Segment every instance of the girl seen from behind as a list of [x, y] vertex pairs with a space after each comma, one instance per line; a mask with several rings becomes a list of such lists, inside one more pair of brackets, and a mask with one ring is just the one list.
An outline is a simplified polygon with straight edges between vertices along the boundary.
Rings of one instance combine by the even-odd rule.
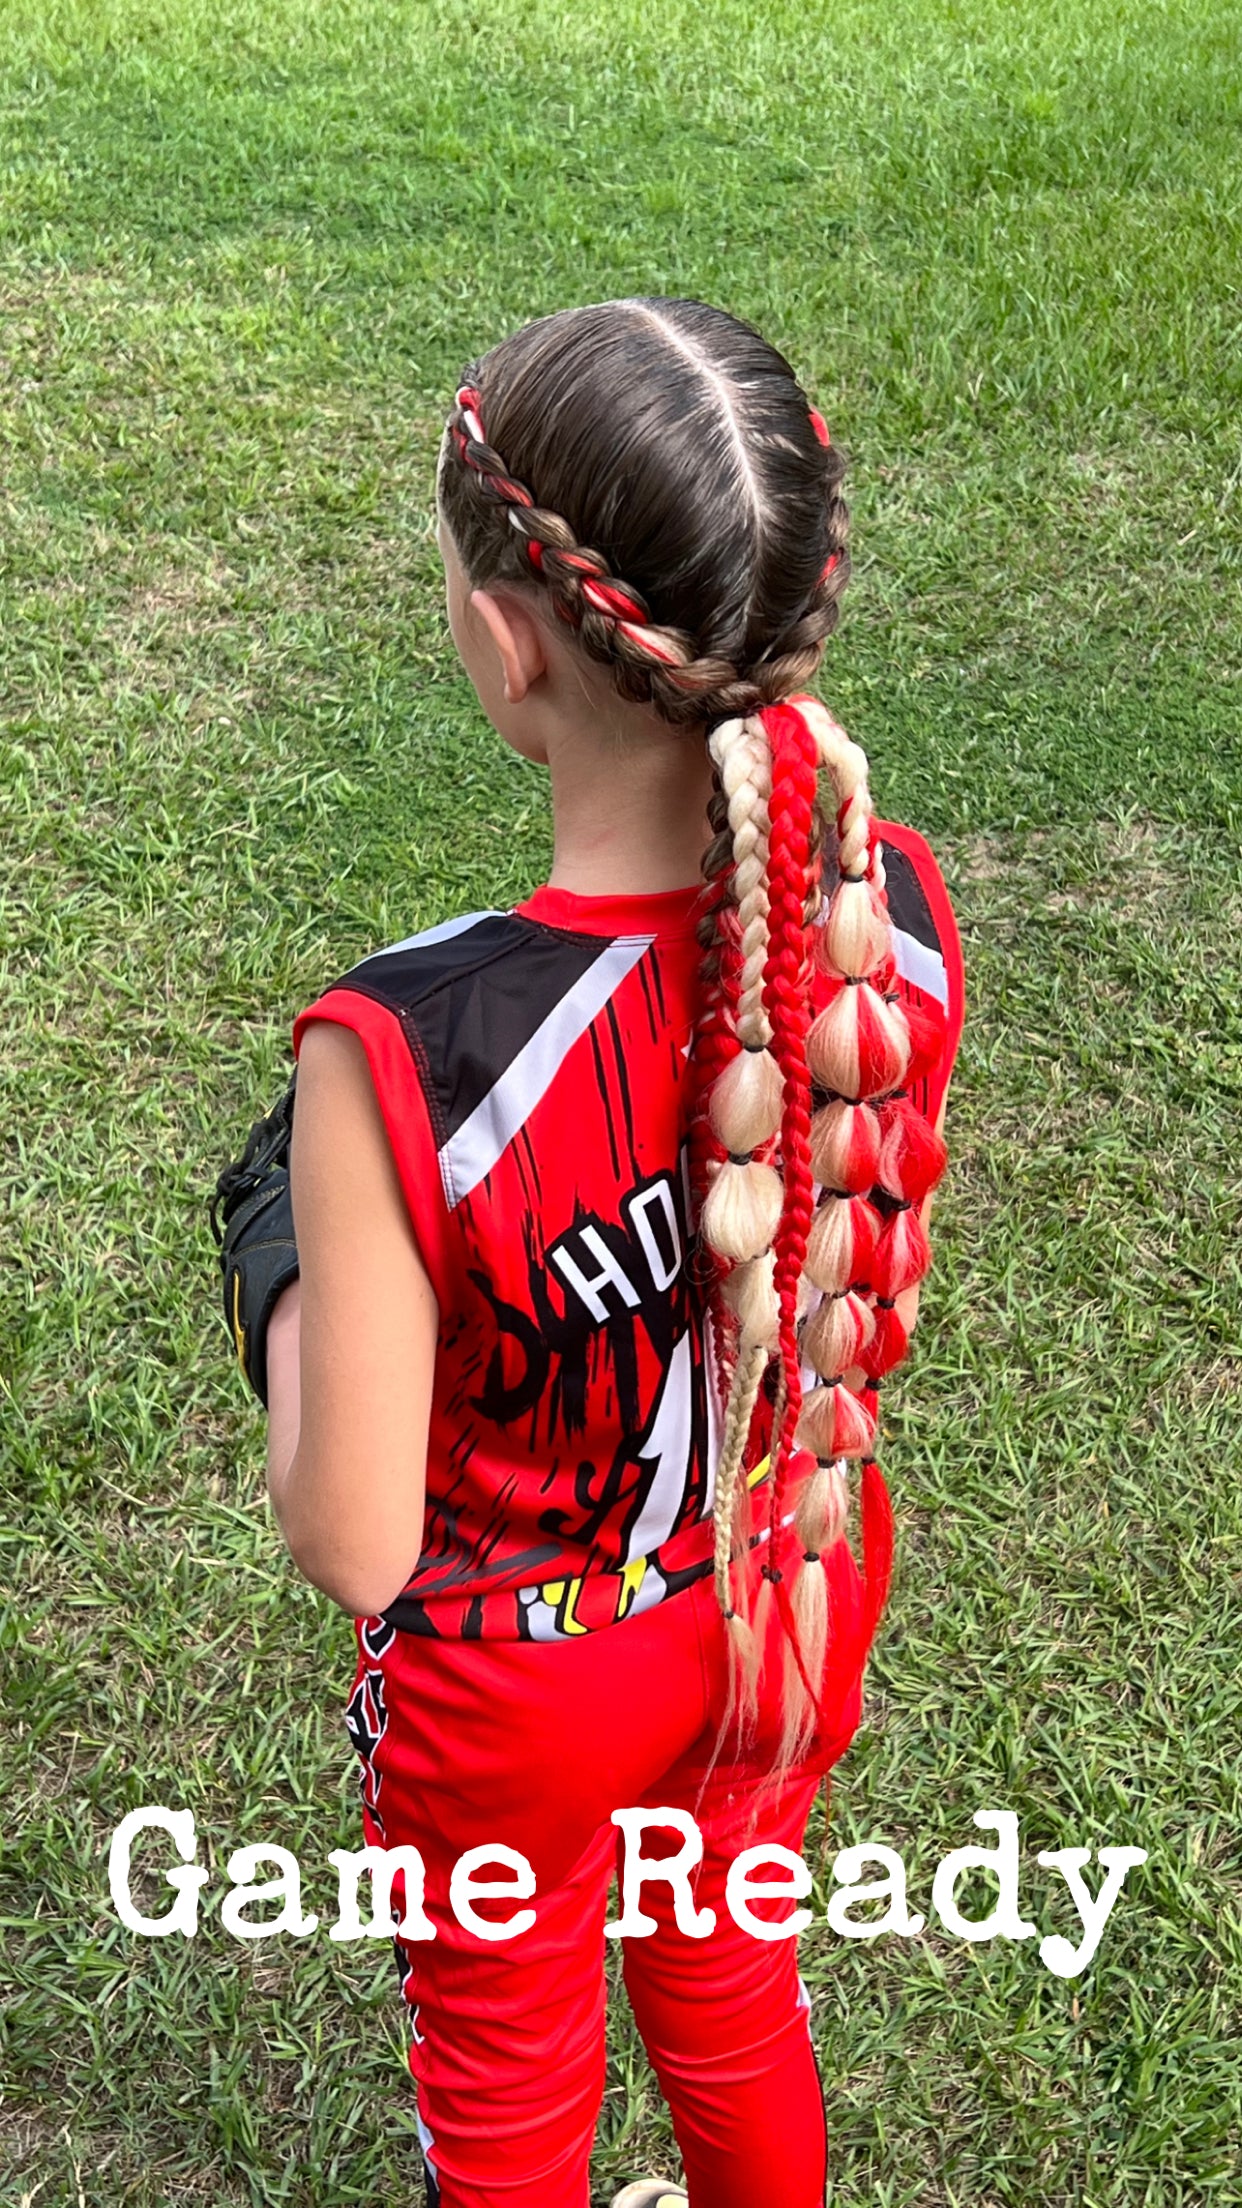
[[[297, 1237], [275, 1264], [285, 1190], [235, 1213], [225, 1239], [226, 1301], [244, 1366], [269, 1406], [269, 1491], [296, 1563], [357, 1619], [358, 1667], [346, 1720], [361, 1762], [367, 1842], [421, 1851], [433, 1939], [397, 1936], [429, 2201], [447, 2208], [588, 2208], [590, 2150], [604, 2082], [604, 1930], [623, 1805], [681, 1812], [703, 1835], [697, 1937], [677, 1928], [669, 1885], [643, 1886], [650, 1933], [622, 1939], [626, 1989], [673, 2118], [686, 2187], [639, 2180], [619, 2197], [626, 2208], [688, 2198], [693, 2208], [816, 2208], [825, 2191], [826, 2122], [794, 1940], [756, 1940], [724, 1906], [724, 1875], [742, 1847], [800, 1848], [812, 1798], [859, 1723], [863, 1666], [887, 1589], [892, 1521], [875, 1453], [880, 1382], [905, 1353], [926, 1263], [928, 1204], [946, 1159], [939, 1129], [964, 1010], [960, 947], [940, 871], [921, 836], [873, 816], [865, 756], [809, 692], [849, 574], [842, 459], [784, 357], [740, 320], [691, 300], [635, 299], [563, 312], [519, 330], [466, 371], [449, 415], [436, 486], [452, 635], [485, 715], [507, 744], [549, 770], [555, 842], [549, 880], [514, 909], [459, 915], [362, 959], [299, 1014], [291, 1185]], [[502, 1937], [466, 1932], [449, 1904], [453, 1864], [480, 1844], [515, 1850], [534, 1870], [533, 1924], [507, 1939], [516, 1892], [474, 1906]], [[646, 1855], [677, 1854], [685, 1827], [644, 1838]]]

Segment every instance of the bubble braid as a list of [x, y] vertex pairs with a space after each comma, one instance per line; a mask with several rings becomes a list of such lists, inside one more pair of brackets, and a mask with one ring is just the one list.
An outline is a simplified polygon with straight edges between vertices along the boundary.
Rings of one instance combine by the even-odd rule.
[[[741, 1712], [752, 1708], [767, 1603], [776, 1600], [786, 1631], [785, 1729], [777, 1769], [799, 1760], [821, 1711], [830, 1626], [824, 1556], [846, 1529], [849, 1464], [858, 1462], [867, 1576], [862, 1638], [868, 1642], [885, 1600], [891, 1564], [891, 1512], [875, 1453], [879, 1379], [904, 1357], [909, 1342], [894, 1302], [926, 1272], [931, 1252], [916, 1210], [945, 1170], [945, 1146], [910, 1100], [907, 1088], [935, 1064], [943, 1044], [944, 1016], [900, 1004], [880, 840], [874, 830], [866, 758], [817, 699], [801, 696], [715, 730], [710, 743], [727, 791], [735, 851], [734, 888], [743, 945], [761, 917], [767, 936], [762, 993], [763, 1035], [747, 962], [740, 969], [733, 1012], [736, 1050], [709, 1082], [705, 1107], [717, 1154], [699, 1231], [726, 1266], [720, 1297], [736, 1318], [742, 1347], [730, 1385], [716, 1503], [716, 1585], [735, 1656]], [[768, 1363], [776, 1364], [766, 1545], [758, 1599], [747, 1617], [736, 1520], [735, 1451], [741, 1461]], [[826, 891], [811, 835], [810, 808], [818, 769], [830, 776], [837, 798], [835, 880]], [[794, 1455], [800, 1449], [817, 1461], [798, 1493], [794, 1522], [801, 1552], [791, 1578], [777, 1558]], [[754, 880], [759, 854], [753, 823], [768, 814], [767, 878]], [[812, 1018], [811, 967], [828, 977], [827, 1002]], [[767, 1186], [772, 1145], [779, 1150], [780, 1209]], [[854, 1367], [865, 1374], [860, 1393], [846, 1383]], [[804, 1366], [816, 1377], [804, 1392]]]
[[[755, 1707], [767, 1608], [775, 1600], [785, 1632], [784, 1730], [775, 1770], [797, 1762], [822, 1715], [830, 1628], [825, 1555], [846, 1530], [849, 1464], [858, 1462], [866, 1588], [858, 1649], [840, 1651], [844, 1665], [867, 1646], [887, 1596], [892, 1554], [891, 1507], [875, 1453], [879, 1383], [909, 1347], [895, 1299], [924, 1276], [931, 1254], [917, 1209], [945, 1170], [946, 1148], [907, 1095], [943, 1049], [944, 1015], [901, 1003], [866, 756], [814, 697], [770, 695], [781, 662], [769, 660], [758, 683], [727, 661], [700, 656], [691, 635], [653, 622], [648, 603], [511, 474], [485, 435], [480, 391], [468, 383], [457, 392], [448, 435], [478, 496], [505, 513], [533, 573], [593, 657], [611, 665], [622, 695], [649, 699], [671, 718], [706, 717], [718, 788], [708, 812], [716, 835], [703, 864], [716, 900], [701, 932], [708, 952], [693, 1051], [701, 1098], [691, 1131], [692, 1179], [716, 1365], [723, 1385], [722, 1442], [714, 1489], [714, 1581], [730, 1649], [733, 1707], [743, 1728]], [[848, 571], [844, 509], [834, 487], [829, 555], [818, 580], [819, 613], [806, 614], [786, 664], [819, 654]], [[756, 1408], [774, 1376], [767, 1526], [752, 1537], [747, 1473]], [[817, 783], [823, 770], [835, 789], [836, 880], [824, 894]], [[793, 1518], [801, 1553], [791, 1573], [778, 1560], [794, 1459], [808, 1451], [815, 1467], [801, 1482]], [[828, 1003], [812, 1018], [812, 968], [829, 977]], [[740, 1563], [765, 1545], [757, 1595]], [[821, 415], [808, 410], [817, 441], [831, 443]], [[865, 1376], [859, 1393], [845, 1379], [856, 1368]], [[803, 1366], [817, 1377], [804, 1392]]]

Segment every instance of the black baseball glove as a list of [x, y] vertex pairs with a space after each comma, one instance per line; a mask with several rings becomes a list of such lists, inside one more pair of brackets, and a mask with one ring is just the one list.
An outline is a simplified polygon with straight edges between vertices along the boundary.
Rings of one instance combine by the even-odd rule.
[[212, 1229], [220, 1251], [225, 1319], [245, 1380], [267, 1409], [266, 1335], [269, 1319], [279, 1295], [299, 1274], [290, 1189], [289, 1156], [297, 1068], [274, 1111], [252, 1126], [243, 1154], [220, 1172], [210, 1210]]

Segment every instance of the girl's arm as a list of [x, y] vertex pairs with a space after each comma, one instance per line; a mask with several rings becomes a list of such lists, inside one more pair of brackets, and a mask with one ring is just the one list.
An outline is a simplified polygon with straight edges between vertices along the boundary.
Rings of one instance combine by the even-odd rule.
[[428, 1429], [439, 1310], [416, 1244], [362, 1044], [350, 1030], [318, 1020], [308, 1028], [301, 1046], [290, 1164], [291, 1186], [301, 1278], [276, 1305], [269, 1337], [268, 1492], [290, 1552], [304, 1575], [353, 1615], [374, 1615], [392, 1603], [412, 1572], [421, 1547]]
[[268, 1322], [265, 1347], [268, 1397], [267, 1482], [270, 1495], [285, 1476], [296, 1448], [300, 1421], [300, 1337], [301, 1281], [298, 1277], [282, 1292], [272, 1309]]

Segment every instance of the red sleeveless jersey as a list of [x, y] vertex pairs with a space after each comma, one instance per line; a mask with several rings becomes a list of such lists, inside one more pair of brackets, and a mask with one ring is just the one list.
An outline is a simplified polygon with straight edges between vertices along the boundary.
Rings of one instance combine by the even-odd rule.
[[[551, 1640], [591, 1630], [647, 1608], [710, 1570], [718, 1414], [708, 1368], [706, 1312], [686, 1261], [690, 1239], [686, 1137], [693, 1092], [688, 1057], [698, 998], [700, 887], [629, 897], [582, 897], [546, 886], [511, 911], [471, 913], [365, 957], [295, 1018], [294, 1055], [312, 1018], [350, 1026], [363, 1042], [421, 1254], [441, 1309], [429, 1435], [423, 1552], [388, 1621], [413, 1633]], [[960, 944], [944, 884], [926, 843], [910, 830], [879, 822], [902, 993], [938, 999], [949, 1015], [944, 1058], [913, 1100], [934, 1119], [950, 1075], [964, 1008]]]

